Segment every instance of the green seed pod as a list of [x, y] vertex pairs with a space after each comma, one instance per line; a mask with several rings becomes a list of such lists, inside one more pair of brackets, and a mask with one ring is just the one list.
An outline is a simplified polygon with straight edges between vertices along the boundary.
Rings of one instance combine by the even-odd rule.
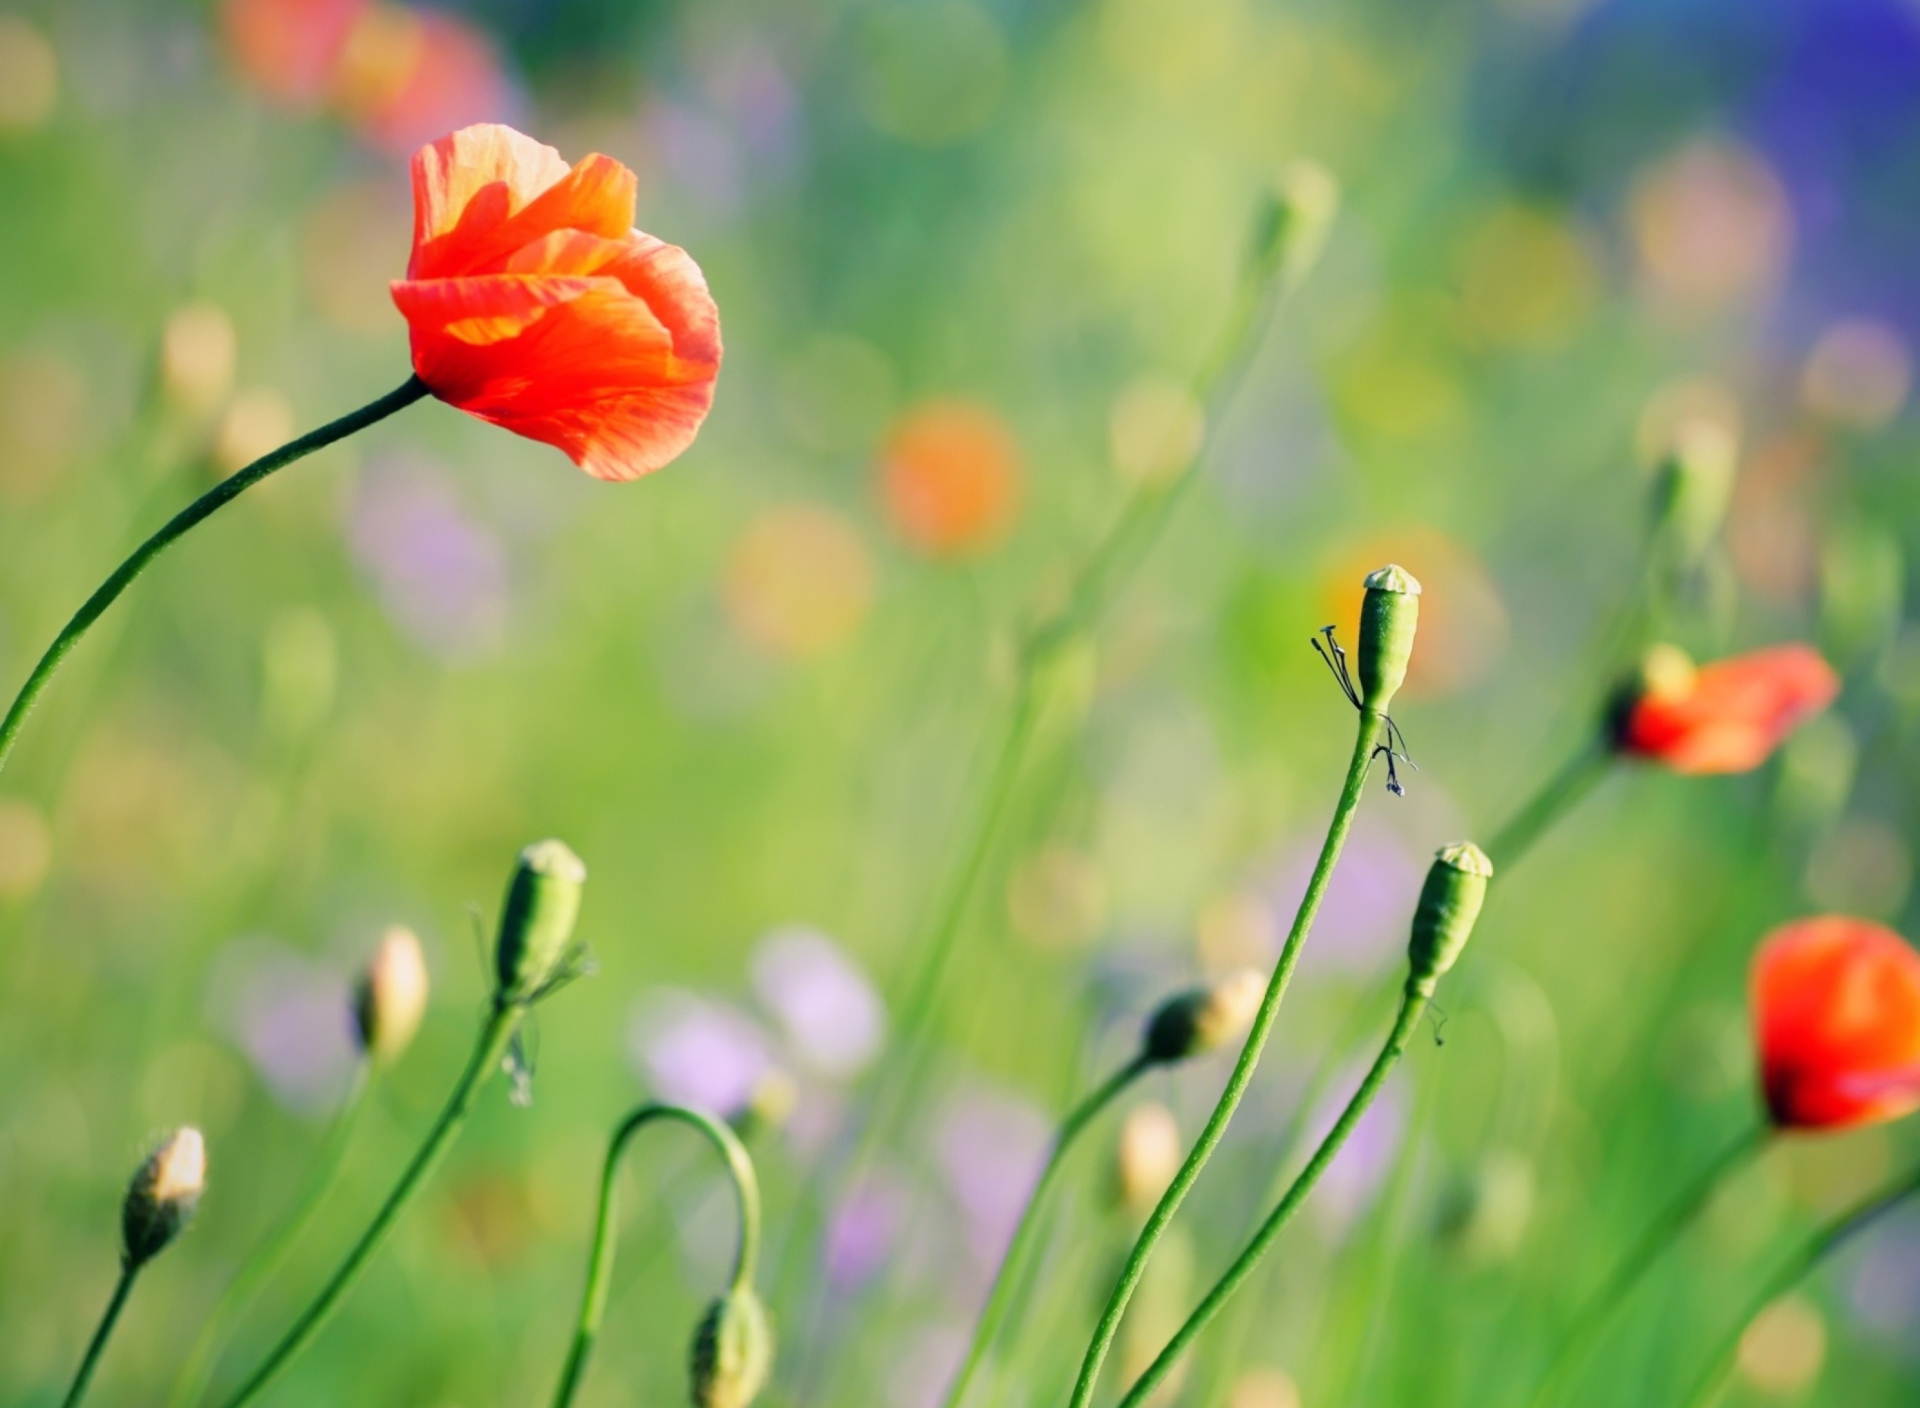
[[1472, 842], [1458, 842], [1439, 849], [1425, 879], [1414, 916], [1409, 949], [1410, 985], [1431, 994], [1439, 978], [1454, 965], [1466, 944], [1483, 903], [1493, 867], [1485, 853]]
[[1386, 712], [1394, 695], [1404, 682], [1416, 634], [1421, 586], [1411, 573], [1391, 563], [1366, 577], [1358, 638], [1357, 661], [1362, 705], [1378, 713]]
[[154, 1150], [135, 1173], [124, 1200], [122, 1212], [123, 1262], [130, 1269], [144, 1265], [174, 1240], [191, 1219], [204, 1188], [206, 1166], [205, 1147], [201, 1133], [191, 1126], [180, 1128]]
[[1341, 199], [1337, 180], [1320, 164], [1304, 159], [1289, 163], [1275, 180], [1257, 217], [1253, 253], [1256, 262], [1274, 269], [1283, 287], [1293, 288], [1311, 271], [1323, 251]]
[[1143, 1056], [1152, 1064], [1170, 1064], [1217, 1048], [1247, 1032], [1263, 998], [1268, 980], [1257, 970], [1248, 968], [1211, 985], [1188, 990], [1164, 1001], [1149, 1018], [1143, 1038]]
[[768, 1381], [775, 1353], [773, 1332], [763, 1305], [751, 1287], [741, 1287], [715, 1299], [695, 1331], [690, 1358], [692, 1401], [696, 1408], [747, 1408]]
[[505, 899], [496, 952], [498, 992], [505, 1001], [526, 1002], [548, 981], [566, 950], [577, 917], [586, 873], [585, 865], [569, 847], [557, 840], [546, 840], [527, 846], [521, 853]]

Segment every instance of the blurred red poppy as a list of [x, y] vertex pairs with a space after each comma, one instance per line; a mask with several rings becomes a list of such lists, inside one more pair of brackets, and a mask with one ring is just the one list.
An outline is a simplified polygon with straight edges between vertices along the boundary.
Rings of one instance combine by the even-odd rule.
[[219, 12], [225, 44], [236, 66], [253, 87], [279, 102], [296, 106], [318, 106], [330, 93], [337, 64], [356, 25], [370, 8], [371, 0], [224, 0]]
[[1740, 773], [1758, 767], [1799, 725], [1828, 707], [1839, 691], [1839, 677], [1816, 651], [1799, 643], [1765, 649], [1696, 668], [1674, 647], [1659, 647], [1651, 653], [1638, 684], [1625, 702], [1615, 731], [1618, 748], [1684, 774]]
[[1788, 924], [1770, 934], [1753, 959], [1751, 997], [1764, 1095], [1773, 1124], [1782, 1128], [1831, 1129], [1890, 1120], [1920, 1108], [1920, 956], [1898, 933], [1866, 920], [1824, 915]]
[[635, 479], [670, 462], [691, 443], [710, 408], [722, 355], [718, 314], [699, 268], [685, 252], [632, 228], [637, 178], [623, 164], [596, 153], [570, 169], [556, 151], [502, 125], [465, 128], [422, 148], [414, 157], [415, 233], [407, 278], [391, 284], [394, 301], [409, 323], [414, 370], [438, 398], [478, 417], [563, 450], [591, 475], [606, 480]]
[[334, 78], [334, 99], [353, 129], [371, 146], [402, 156], [439, 134], [482, 121], [511, 119], [519, 102], [488, 36], [461, 17], [445, 12], [382, 4], [367, 9], [356, 23], [340, 56]]

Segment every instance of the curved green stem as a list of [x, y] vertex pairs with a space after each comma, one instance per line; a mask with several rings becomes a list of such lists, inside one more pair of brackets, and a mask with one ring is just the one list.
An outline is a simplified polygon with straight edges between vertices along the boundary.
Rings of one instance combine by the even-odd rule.
[[1614, 756], [1603, 737], [1597, 736], [1554, 774], [1494, 836], [1485, 851], [1502, 875], [1557, 821], [1605, 776]]
[[1071, 1401], [1072, 1408], [1086, 1408], [1127, 1306], [1161, 1237], [1226, 1131], [1252, 1076], [1355, 815], [1375, 747], [1384, 732], [1384, 714], [1363, 708], [1345, 782], [1317, 862], [1261, 1004], [1233, 1070], [1197, 1142], [1146, 1223], [1121, 1272], [1086, 1350]]
[[209, 1315], [191, 1349], [167, 1401], [167, 1408], [186, 1408], [200, 1399], [233, 1321], [281, 1265], [331, 1191], [351, 1144], [371, 1081], [370, 1066], [363, 1059], [357, 1067], [351, 1089], [326, 1138], [302, 1196], [231, 1281]]
[[704, 1136], [724, 1159], [733, 1185], [741, 1230], [729, 1291], [737, 1293], [751, 1286], [758, 1254], [761, 1212], [758, 1186], [751, 1158], [731, 1128], [703, 1112], [677, 1105], [651, 1102], [634, 1110], [616, 1130], [606, 1157], [586, 1285], [574, 1339], [553, 1400], [554, 1408], [566, 1408], [576, 1393], [603, 1319], [611, 1285], [619, 1165], [627, 1144], [644, 1126], [658, 1119], [686, 1123]]
[[1685, 1401], [1686, 1408], [1706, 1408], [1721, 1388], [1748, 1327], [1764, 1309], [1793, 1288], [1853, 1236], [1907, 1198], [1920, 1195], [1920, 1168], [1901, 1176], [1822, 1227], [1767, 1282], [1748, 1305], [1731, 1333], [1720, 1342]]
[[379, 421], [429, 394], [428, 388], [416, 375], [388, 394], [274, 450], [214, 486], [145, 540], [80, 607], [34, 666], [0, 724], [0, 765], [3, 769], [28, 714], [63, 661], [112, 603], [171, 545], [227, 503], [283, 467]]
[[468, 1063], [434, 1126], [367, 1228], [325, 1286], [257, 1368], [225, 1403], [225, 1408], [239, 1408], [257, 1398], [294, 1357], [318, 1334], [420, 1188], [437, 1166], [468, 1117], [482, 1087], [500, 1065], [507, 1046], [525, 1014], [524, 1005], [494, 999]]
[[1431, 984], [1419, 985], [1409, 978], [1394, 1025], [1369, 1071], [1333, 1126], [1259, 1229], [1145, 1372], [1121, 1400], [1120, 1408], [1139, 1408], [1173, 1368], [1195, 1337], [1206, 1327], [1250, 1275], [1318, 1181], [1378, 1093], [1390, 1071], [1400, 1057], [1432, 994]]
[[77, 1408], [84, 1396], [107, 1342], [130, 1295], [139, 1267], [124, 1262], [110, 1301], [84, 1354], [62, 1408]]
[[1772, 1132], [1772, 1127], [1762, 1122], [1738, 1137], [1654, 1220], [1579, 1314], [1530, 1402], [1530, 1408], [1542, 1408], [1556, 1399], [1603, 1330], [1662, 1252], [1700, 1215], [1721, 1183], [1763, 1151]]
[[1087, 1096], [1065, 1117], [1056, 1133], [1050, 1154], [1031, 1192], [1000, 1263], [965, 1356], [942, 1401], [944, 1408], [959, 1408], [974, 1377], [1008, 1312], [1019, 1268], [1026, 1259], [1028, 1246], [1038, 1225], [1038, 1211], [1068, 1151], [1081, 1131], [1151, 1065], [1143, 1055], [1123, 1066]]

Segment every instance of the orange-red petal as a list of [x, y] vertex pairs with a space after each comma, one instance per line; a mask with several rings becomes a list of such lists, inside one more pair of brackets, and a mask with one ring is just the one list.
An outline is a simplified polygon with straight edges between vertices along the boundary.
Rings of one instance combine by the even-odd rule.
[[1760, 766], [1796, 727], [1826, 708], [1838, 694], [1839, 678], [1818, 652], [1802, 644], [1786, 644], [1702, 666], [1686, 689], [1674, 694], [1649, 691], [1631, 705], [1620, 734], [1621, 748], [1684, 774], [1738, 773]]
[[1810, 1129], [1838, 1128], [1896, 1118], [1920, 1106], [1920, 955], [1894, 931], [1866, 920], [1824, 915], [1786, 925], [1769, 936], [1756, 954], [1752, 971], [1752, 1002], [1765, 1100], [1774, 1123], [1782, 1127]]

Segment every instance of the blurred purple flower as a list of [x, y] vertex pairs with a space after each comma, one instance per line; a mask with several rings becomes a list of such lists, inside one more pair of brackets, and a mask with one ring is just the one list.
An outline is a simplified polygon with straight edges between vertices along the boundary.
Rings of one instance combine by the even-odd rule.
[[449, 476], [433, 462], [417, 455], [384, 456], [368, 467], [352, 510], [349, 537], [354, 559], [373, 581], [390, 616], [406, 632], [435, 654], [453, 659], [474, 657], [497, 645], [504, 630], [508, 598], [505, 554], [496, 536], [469, 515], [455, 495]]
[[[1404, 1098], [1399, 1081], [1390, 1078], [1323, 1174], [1313, 1201], [1318, 1216], [1328, 1229], [1338, 1234], [1365, 1210], [1390, 1173], [1401, 1146], [1406, 1124]], [[1366, 1066], [1358, 1064], [1340, 1078], [1322, 1100], [1309, 1123], [1309, 1147], [1315, 1147], [1332, 1128], [1365, 1073]]]
[[979, 1266], [995, 1265], [1008, 1243], [1043, 1164], [1052, 1128], [1050, 1120], [1031, 1103], [1018, 1097], [975, 1090], [951, 1098], [942, 1112], [936, 1134], [937, 1155], [943, 1176], [967, 1218], [970, 1248]]
[[800, 104], [794, 88], [770, 50], [754, 40], [719, 51], [704, 67], [701, 84], [709, 100], [756, 158], [778, 171], [794, 166], [800, 148]]
[[865, 975], [824, 932], [809, 927], [795, 926], [775, 930], [760, 941], [752, 960], [753, 983], [762, 1003], [779, 1021], [800, 1063], [830, 1077], [848, 1077], [866, 1067], [880, 1047], [886, 1027], [883, 1003]]
[[745, 188], [744, 164], [738, 144], [724, 126], [687, 106], [661, 100], [649, 107], [643, 125], [665, 168], [677, 184], [709, 208], [723, 215], [739, 208]]
[[1909, 1359], [1920, 1363], [1920, 1211], [1909, 1210], [1892, 1214], [1878, 1227], [1871, 1230], [1855, 1257], [1848, 1287], [1848, 1298], [1857, 1319], [1868, 1330]]
[[758, 1082], [771, 1066], [771, 1043], [757, 1023], [734, 1007], [681, 990], [669, 989], [645, 994], [635, 1006], [629, 1025], [629, 1049], [638, 1075], [659, 1098], [730, 1116], [746, 1108]]
[[[1377, 973], [1400, 956], [1424, 872], [1398, 836], [1387, 827], [1362, 820], [1355, 825], [1327, 888], [1312, 936], [1301, 955], [1303, 975], [1363, 977]], [[1318, 839], [1301, 844], [1282, 861], [1270, 891], [1280, 915], [1292, 917], [1303, 897], [1321, 845]]]
[[305, 1115], [323, 1114], [336, 1106], [350, 1082], [355, 1052], [350, 1026], [348, 986], [342, 976], [327, 965], [271, 940], [248, 938], [230, 943], [216, 962], [210, 984], [209, 1007], [215, 1023], [230, 1032], [276, 1098], [288, 1108]]
[[854, 1292], [880, 1270], [897, 1248], [913, 1205], [909, 1186], [891, 1174], [876, 1171], [865, 1176], [841, 1197], [829, 1220], [824, 1249], [825, 1271], [830, 1288], [839, 1294]]

